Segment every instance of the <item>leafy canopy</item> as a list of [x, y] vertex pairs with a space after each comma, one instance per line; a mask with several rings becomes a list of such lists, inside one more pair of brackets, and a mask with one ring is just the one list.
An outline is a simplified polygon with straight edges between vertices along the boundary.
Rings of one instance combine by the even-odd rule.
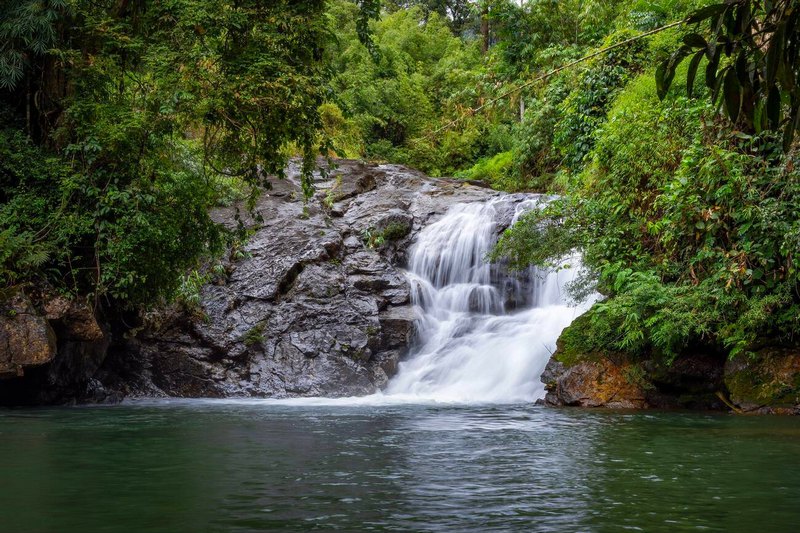
[[322, 60], [329, 39], [324, 0], [237, 0], [101, 1], [5, 0], [0, 11], [0, 224], [0, 284], [45, 280], [64, 292], [106, 298], [120, 305], [152, 305], [173, 295], [185, 270], [197, 266], [199, 259], [220, 252], [221, 232], [207, 211], [229, 194], [230, 186], [265, 184], [267, 174], [281, 174], [293, 146], [304, 155], [306, 192], [311, 193], [310, 176], [319, 142], [319, 107], [326, 93], [326, 73]]
[[[691, 56], [687, 79], [687, 92], [692, 94], [698, 69], [705, 59], [705, 80], [714, 102], [722, 101], [726, 114], [733, 123], [747, 132], [758, 134], [765, 131], [782, 131], [784, 152], [791, 148], [800, 119], [800, 85], [797, 78], [800, 73], [800, 13], [794, 0], [732, 0], [707, 6], [694, 12], [687, 18], [687, 22], [697, 26], [697, 30], [684, 36], [682, 46], [660, 65], [656, 73], [660, 98], [664, 97], [674, 78], [677, 66], [686, 58]], [[702, 24], [708, 25], [706, 31], [701, 28]]]

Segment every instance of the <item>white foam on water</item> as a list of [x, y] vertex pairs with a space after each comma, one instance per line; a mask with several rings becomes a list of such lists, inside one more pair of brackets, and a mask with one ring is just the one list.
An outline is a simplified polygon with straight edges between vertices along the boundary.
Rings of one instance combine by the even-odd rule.
[[[501, 196], [487, 202], [455, 205], [439, 220], [421, 231], [410, 251], [407, 276], [412, 288], [412, 301], [418, 313], [416, 344], [385, 390], [371, 396], [350, 398], [299, 398], [284, 400], [255, 400], [287, 405], [387, 405], [408, 403], [421, 404], [467, 404], [531, 402], [544, 396], [544, 386], [539, 379], [556, 346], [556, 341], [563, 329], [588, 308], [589, 303], [578, 306], [569, 306], [565, 288], [575, 277], [578, 266], [547, 273], [532, 269], [522, 274], [509, 274], [486, 261], [486, 256], [497, 241], [497, 207], [510, 199]], [[533, 197], [516, 204], [513, 222], [543, 201], [540, 197]], [[507, 310], [506, 301], [527, 301], [525, 309]]]
[[[564, 328], [588, 308], [591, 302], [576, 306], [569, 306], [565, 286], [575, 278], [578, 266], [547, 273], [533, 269], [521, 274], [510, 274], [486, 261], [486, 256], [497, 241], [497, 208], [510, 199], [501, 196], [487, 202], [455, 205], [439, 220], [421, 231], [410, 251], [407, 275], [412, 289], [412, 302], [417, 311], [417, 342], [384, 391], [370, 396], [344, 398], [236, 399], [222, 400], [233, 403], [294, 405], [302, 406], [327, 405], [462, 404], [505, 403], [531, 402], [544, 396], [544, 385], [539, 380]], [[516, 203], [513, 222], [543, 201], [539, 196]], [[526, 308], [507, 310], [507, 301], [525, 302]]]

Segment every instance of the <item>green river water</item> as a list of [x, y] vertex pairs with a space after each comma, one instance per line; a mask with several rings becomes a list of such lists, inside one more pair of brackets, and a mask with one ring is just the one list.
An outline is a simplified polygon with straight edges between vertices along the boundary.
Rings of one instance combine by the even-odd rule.
[[664, 412], [611, 412], [547, 409], [529, 406], [357, 405], [286, 404], [254, 401], [192, 401], [89, 407], [0, 411], [0, 532], [14, 532], [397, 531], [681, 532], [800, 532], [800, 418]]

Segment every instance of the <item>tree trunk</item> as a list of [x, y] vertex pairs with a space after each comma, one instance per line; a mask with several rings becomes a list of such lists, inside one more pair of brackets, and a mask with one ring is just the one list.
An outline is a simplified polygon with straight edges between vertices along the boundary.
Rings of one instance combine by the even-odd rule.
[[488, 1], [485, 1], [482, 6], [481, 15], [481, 24], [482, 46], [482, 53], [485, 54], [488, 52], [489, 46], [489, 10]]

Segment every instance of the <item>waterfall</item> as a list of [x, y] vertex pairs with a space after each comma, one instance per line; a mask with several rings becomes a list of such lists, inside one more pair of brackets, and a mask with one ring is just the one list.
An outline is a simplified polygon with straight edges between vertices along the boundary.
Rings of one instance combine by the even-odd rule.
[[[568, 306], [564, 286], [575, 277], [575, 268], [545, 274], [534, 269], [522, 274], [509, 274], [502, 266], [489, 264], [485, 259], [497, 239], [498, 207], [508, 207], [509, 198], [501, 197], [487, 202], [454, 205], [439, 221], [421, 230], [410, 252], [407, 276], [412, 287], [412, 301], [418, 312], [417, 342], [407, 360], [400, 364], [398, 373], [390, 382], [383, 395], [397, 399], [454, 402], [513, 402], [531, 401], [543, 396], [544, 390], [540, 378], [562, 330], [586, 308]], [[540, 202], [541, 198], [533, 197], [516, 204], [513, 221]]]

